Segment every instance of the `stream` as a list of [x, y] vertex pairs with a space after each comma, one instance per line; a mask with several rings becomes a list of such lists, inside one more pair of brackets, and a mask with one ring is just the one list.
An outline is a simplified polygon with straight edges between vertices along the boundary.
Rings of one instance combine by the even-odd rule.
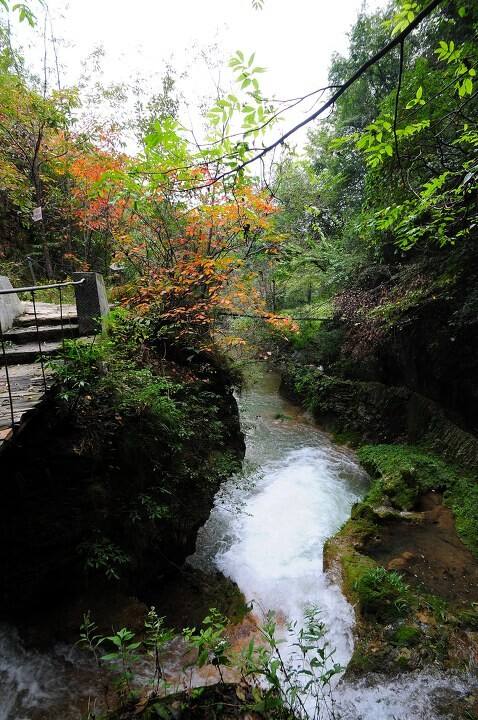
[[[282, 623], [297, 621], [300, 627], [306, 607], [317, 606], [328, 631], [328, 642], [336, 649], [334, 661], [346, 666], [352, 654], [354, 613], [338, 587], [322, 570], [323, 544], [348, 517], [352, 506], [367, 491], [368, 479], [351, 451], [336, 445], [293, 405], [278, 395], [278, 376], [261, 371], [259, 381], [240, 398], [241, 421], [247, 437], [245, 469], [241, 477], [231, 479], [221, 488], [208, 521], [199, 533], [195, 554], [187, 562], [206, 571], [216, 567], [237, 583], [247, 600], [254, 602], [254, 613], [260, 617], [261, 611], [274, 610]], [[86, 709], [88, 695], [100, 694], [99, 682], [91, 663], [75, 648], [60, 644], [47, 654], [24, 649], [14, 629], [0, 626], [0, 720], [78, 720]], [[374, 677], [355, 683], [339, 680], [334, 692], [338, 717], [344, 720], [414, 720], [439, 718], [439, 705], [478, 689], [469, 678], [422, 671], [393, 678]], [[172, 653], [171, 668], [176, 663]]]

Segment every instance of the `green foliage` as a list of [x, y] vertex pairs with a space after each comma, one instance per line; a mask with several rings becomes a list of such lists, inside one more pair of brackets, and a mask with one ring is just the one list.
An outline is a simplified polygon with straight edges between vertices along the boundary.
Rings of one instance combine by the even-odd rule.
[[197, 650], [197, 658], [196, 662], [199, 668], [203, 667], [206, 664], [212, 664], [217, 668], [221, 681], [224, 682], [221, 668], [230, 664], [230, 659], [228, 653], [230, 648], [230, 644], [225, 635], [227, 620], [217, 609], [211, 608], [207, 617], [203, 619], [202, 627], [197, 631], [193, 628], [184, 628], [183, 634], [188, 644], [193, 648]]
[[245, 680], [249, 678], [255, 682], [262, 681], [270, 691], [261, 694], [253, 685], [252, 691], [255, 701], [252, 709], [269, 717], [282, 708], [287, 710], [288, 716], [305, 720], [319, 720], [330, 715], [333, 705], [332, 693], [330, 683], [332, 678], [343, 671], [342, 667], [334, 661], [334, 650], [329, 644], [325, 636], [326, 630], [317, 608], [307, 608], [304, 613], [304, 624], [300, 628], [296, 622], [288, 626], [288, 630], [292, 651], [286, 659], [279, 647], [285, 640], [278, 637], [275, 613], [269, 612], [263, 625], [259, 628], [263, 642], [257, 646], [253, 639], [242, 652], [240, 660], [241, 673]]
[[454, 514], [456, 529], [461, 539], [470, 549], [477, 558], [478, 556], [478, 483], [474, 475], [459, 474], [456, 480], [445, 493], [445, 501], [451, 508]]
[[96, 342], [75, 341], [65, 340], [63, 348], [58, 359], [51, 361], [49, 365], [61, 387], [60, 397], [67, 402], [77, 400], [80, 395], [88, 393], [97, 382], [101, 372], [101, 362], [104, 355], [104, 346]]
[[106, 395], [116, 412], [129, 417], [138, 416], [148, 418], [165, 433], [174, 434], [180, 439], [188, 437], [189, 430], [185, 421], [185, 407], [176, 397], [183, 389], [182, 384], [158, 375], [149, 367], [142, 366], [135, 358], [146, 340], [150, 331], [149, 325], [140, 318], [116, 311], [110, 315], [107, 321], [107, 335], [96, 338], [93, 342], [79, 341], [66, 341], [59, 357], [50, 363], [60, 387], [60, 397], [75, 408], [80, 398], [93, 392]]
[[[258, 643], [254, 638], [238, 655], [233, 653], [226, 635], [228, 620], [212, 607], [199, 630], [187, 628], [182, 631], [188, 646], [196, 651], [195, 659], [188, 662], [188, 668], [212, 665], [217, 669], [223, 694], [227, 689], [222, 670], [229, 665], [241, 675], [242, 683], [234, 686], [234, 698], [239, 698], [241, 712], [258, 713], [260, 717], [281, 720], [320, 720], [330, 716], [334, 704], [331, 685], [332, 678], [344, 670], [334, 660], [334, 652], [326, 638], [326, 629], [316, 608], [306, 609], [303, 626], [295, 623], [288, 627], [290, 646], [286, 658], [280, 648], [284, 641], [278, 631], [274, 613], [268, 613], [263, 624], [257, 627], [261, 638]], [[159, 618], [153, 607], [145, 617], [144, 640], [137, 640], [135, 634], [127, 628], [122, 628], [111, 635], [101, 636], [89, 613], [84, 616], [78, 645], [93, 655], [99, 667], [105, 664], [114, 671], [114, 687], [118, 701], [118, 712], [124, 710], [146, 719], [155, 717], [172, 718], [169, 696], [170, 684], [164, 679], [163, 660], [171, 642], [177, 638], [174, 632], [164, 627], [164, 618]], [[136, 704], [138, 695], [135, 680], [140, 667], [142, 678], [149, 675], [150, 695]], [[206, 688], [188, 688], [188, 703], [205, 700]], [[222, 709], [221, 694], [214, 704], [215, 715]], [[145, 655], [152, 659], [152, 663], [145, 662]], [[173, 694], [172, 699], [177, 700], [178, 696]], [[205, 702], [201, 709], [209, 707]]]
[[355, 583], [355, 587], [360, 603], [361, 608], [365, 615], [371, 615], [381, 620], [391, 620], [405, 615], [410, 607], [409, 588], [398, 573], [391, 571], [390, 572], [379, 566], [364, 572]]
[[131, 507], [129, 511], [129, 521], [133, 524], [145, 522], [155, 522], [170, 517], [171, 511], [167, 504], [161, 503], [150, 494], [141, 493]]
[[121, 570], [130, 563], [130, 558], [122, 549], [105, 537], [95, 536], [92, 540], [83, 542], [79, 545], [78, 550], [84, 561], [84, 567], [86, 571], [93, 570], [103, 573], [108, 580], [120, 580]]
[[[25, 21], [32, 27], [34, 27], [36, 23], [36, 17], [31, 9], [29, 3], [21, 2], [15, 2], [11, 5], [10, 0], [0, 0], [0, 7], [2, 7], [8, 12], [10, 8], [10, 4], [13, 12], [18, 14], [18, 18], [20, 23]], [[40, 4], [43, 5], [42, 0], [40, 0]]]
[[290, 338], [290, 342], [293, 348], [300, 350], [311, 350], [314, 354], [314, 362], [325, 367], [329, 366], [338, 359], [343, 339], [343, 332], [341, 328], [334, 327], [330, 324], [326, 322], [312, 322], [298, 320], [299, 328], [298, 333], [291, 334]]
[[101, 666], [100, 647], [103, 642], [104, 638], [97, 632], [98, 628], [92, 619], [90, 610], [83, 615], [83, 620], [80, 629], [80, 638], [76, 644], [92, 654], [98, 667]]
[[449, 618], [449, 608], [447, 602], [442, 598], [438, 596], [434, 595], [428, 595], [425, 599], [425, 605], [433, 614], [437, 622], [441, 623], [446, 622]]
[[417, 497], [424, 492], [431, 489], [444, 490], [454, 483], [457, 478], [456, 471], [438, 456], [419, 447], [403, 445], [366, 445], [357, 450], [360, 461], [370, 475], [378, 480], [373, 484], [367, 498], [369, 502], [379, 502], [381, 498], [387, 498], [396, 508], [408, 510], [412, 508]]
[[[312, 302], [329, 302], [336, 325], [343, 334], [331, 357], [339, 375], [362, 377], [362, 359], [369, 360], [377, 379], [386, 383], [390, 357], [399, 382], [411, 375], [410, 362], [397, 357], [399, 343], [405, 344], [415, 331], [426, 343], [430, 356], [447, 351], [424, 335], [422, 322], [433, 305], [437, 304], [436, 323], [444, 334], [454, 327], [453, 312], [459, 312], [466, 290], [460, 277], [475, 265], [477, 230], [477, 107], [476, 84], [478, 15], [475, 6], [457, 4], [438, 10], [406, 41], [398, 93], [399, 55], [392, 52], [360, 79], [337, 101], [333, 114], [310, 131], [305, 158], [287, 158], [278, 169], [274, 190], [283, 208], [276, 224], [286, 237], [273, 271], [276, 307], [297, 311]], [[329, 79], [331, 84], [340, 85], [395, 34], [403, 31], [423, 7], [423, 3], [395, 1], [383, 11], [360, 14], [350, 34], [348, 54], [333, 58]], [[321, 354], [322, 336], [315, 337], [314, 328], [302, 324], [299, 333], [289, 343], [308, 362], [327, 366], [330, 353]], [[449, 319], [440, 313], [443, 303], [449, 303]], [[441, 274], [449, 276], [446, 285], [440, 281]], [[474, 277], [469, 278], [468, 287], [476, 283]], [[424, 386], [424, 377], [415, 380]]]
[[413, 21], [419, 9], [419, 4], [416, 2], [405, 2], [402, 0], [398, 4], [398, 8], [392, 19], [386, 23], [387, 25], [392, 27], [392, 36], [398, 34], [407, 28], [409, 24]]
[[120, 698], [126, 700], [130, 700], [136, 697], [132, 685], [135, 677], [135, 673], [134, 669], [140, 658], [139, 650], [142, 644], [141, 641], [136, 641], [134, 633], [127, 628], [122, 628], [110, 636], [104, 637], [103, 642], [108, 643], [113, 646], [111, 650], [105, 654], [101, 656], [101, 660], [110, 663], [117, 674], [116, 681], [116, 685]]
[[164, 626], [165, 617], [159, 617], [153, 605], [150, 609], [145, 619], [145, 634], [144, 645], [148, 654], [154, 661], [154, 674], [151, 683], [154, 692], [158, 692], [161, 683], [164, 692], [168, 689], [169, 685], [165, 677], [163, 664], [169, 643], [173, 640], [175, 636], [174, 631]]

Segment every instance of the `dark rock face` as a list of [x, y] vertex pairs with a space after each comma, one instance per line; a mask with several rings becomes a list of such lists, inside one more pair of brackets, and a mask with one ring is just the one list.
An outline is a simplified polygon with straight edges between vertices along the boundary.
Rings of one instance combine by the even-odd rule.
[[463, 310], [458, 303], [435, 303], [421, 307], [409, 325], [405, 325], [385, 342], [378, 352], [380, 371], [376, 378], [392, 385], [404, 385], [412, 390], [433, 400], [446, 409], [455, 422], [475, 432], [478, 428], [478, 418], [476, 410], [478, 399], [477, 367], [478, 347], [478, 324], [467, 317], [463, 318]]
[[[469, 239], [451, 248], [430, 250], [426, 253], [413, 253], [405, 260], [390, 268], [393, 278], [386, 286], [383, 297], [379, 296], [382, 278], [376, 277], [372, 284], [374, 289], [370, 290], [362, 278], [357, 278], [357, 286], [365, 298], [375, 301], [369, 306], [357, 307], [355, 315], [341, 316], [337, 314], [336, 321], [346, 337], [341, 356], [348, 361], [349, 378], [359, 379], [362, 367], [369, 365], [373, 368], [372, 375], [365, 379], [376, 380], [390, 386], [403, 386], [434, 401], [444, 408], [452, 421], [475, 434], [478, 430], [477, 402], [478, 398], [477, 365], [478, 351], [478, 261], [476, 241]], [[373, 330], [367, 342], [367, 330]], [[360, 353], [355, 351], [360, 344]]]
[[283, 370], [281, 391], [290, 397], [298, 398], [311, 410], [318, 422], [334, 432], [349, 434], [358, 442], [416, 442], [425, 441], [448, 459], [469, 468], [478, 469], [478, 439], [472, 434], [458, 426], [436, 402], [404, 387], [391, 387], [378, 382], [351, 381], [328, 376], [314, 368], [308, 370], [304, 381], [304, 368], [290, 365]]
[[225, 377], [213, 373], [208, 382], [200, 382], [191, 390], [190, 435], [176, 445], [146, 414], [123, 418], [91, 397], [84, 398], [73, 411], [66, 412], [53, 397], [3, 454], [1, 460], [2, 495], [0, 529], [0, 613], [4, 618], [24, 614], [26, 609], [50, 605], [76, 595], [93, 586], [101, 592], [104, 585], [113, 585], [122, 591], [141, 595], [142, 590], [174, 571], [194, 549], [197, 531], [206, 521], [220, 483], [240, 465], [244, 452], [244, 440], [240, 429], [237, 405]]

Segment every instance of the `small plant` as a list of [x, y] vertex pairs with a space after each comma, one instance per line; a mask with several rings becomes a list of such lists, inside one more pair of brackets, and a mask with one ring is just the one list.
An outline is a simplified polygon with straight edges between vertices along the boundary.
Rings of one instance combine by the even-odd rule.
[[442, 598], [438, 596], [434, 595], [428, 595], [425, 600], [425, 605], [434, 615], [438, 622], [442, 623], [446, 623], [448, 621], [450, 614], [448, 603]]
[[124, 699], [134, 699], [136, 695], [133, 690], [132, 685], [135, 675], [134, 668], [141, 658], [138, 651], [141, 646], [141, 641], [134, 641], [135, 634], [127, 628], [123, 628], [112, 635], [103, 639], [103, 642], [109, 641], [113, 645], [114, 649], [110, 652], [101, 656], [101, 660], [111, 662], [118, 674], [116, 684], [119, 696]]
[[78, 400], [79, 396], [88, 393], [97, 382], [100, 374], [99, 363], [104, 349], [97, 343], [87, 343], [79, 341], [70, 341], [66, 340], [63, 348], [57, 359], [50, 361], [48, 365], [53, 371], [61, 386], [60, 398], [68, 402]]
[[[241, 655], [241, 670], [246, 683], [252, 677], [252, 694], [255, 700], [254, 709], [265, 714], [286, 711], [287, 717], [302, 718], [306, 720], [321, 720], [321, 718], [334, 718], [334, 705], [331, 683], [332, 678], [344, 670], [341, 666], [333, 660], [335, 650], [331, 648], [326, 638], [326, 630], [317, 607], [305, 610], [305, 623], [299, 629], [297, 621], [288, 626], [289, 637], [294, 641], [288, 646], [293, 650], [286, 655], [279, 648], [286, 640], [278, 638], [274, 612], [268, 612], [264, 625], [259, 628], [264, 644], [257, 647], [252, 639]], [[257, 680], [265, 681], [268, 691], [261, 693], [256, 685]]]
[[198, 653], [196, 663], [199, 668], [209, 663], [216, 667], [222, 683], [224, 683], [224, 679], [221, 666], [227, 666], [231, 664], [230, 657], [226, 654], [230, 648], [230, 644], [225, 635], [225, 631], [227, 623], [227, 618], [220, 613], [217, 609], [211, 608], [208, 615], [202, 622], [203, 627], [198, 632], [193, 628], [184, 628], [183, 633], [186, 640], [191, 647], [196, 648]]
[[101, 666], [101, 658], [99, 649], [104, 640], [103, 636], [97, 634], [97, 625], [92, 621], [90, 611], [89, 611], [83, 615], [83, 621], [80, 627], [80, 640], [78, 640], [77, 645], [89, 651], [93, 656], [98, 666]]
[[165, 678], [163, 668], [163, 661], [167, 646], [174, 639], [175, 635], [174, 631], [164, 626], [165, 617], [159, 617], [153, 605], [150, 609], [145, 620], [145, 637], [144, 644], [147, 650], [148, 655], [154, 659], [154, 675], [151, 683], [154, 692], [158, 693], [161, 681], [165, 692], [169, 686]]
[[158, 503], [150, 494], [140, 494], [137, 499], [137, 500], [129, 512], [129, 519], [132, 524], [145, 521], [156, 522], [162, 519], [168, 518], [170, 515], [170, 508], [163, 504]]
[[358, 595], [362, 610], [366, 614], [372, 615], [384, 620], [390, 620], [405, 615], [409, 608], [409, 587], [403, 580], [400, 574], [394, 571], [388, 571], [380, 566], [365, 571], [355, 582], [354, 588]]
[[86, 541], [80, 544], [78, 548], [79, 553], [84, 557], [84, 566], [86, 570], [94, 569], [103, 571], [108, 580], [119, 580], [120, 574], [119, 575], [120, 568], [126, 565], [130, 562], [130, 557], [107, 538], [103, 537], [99, 537], [92, 541]]

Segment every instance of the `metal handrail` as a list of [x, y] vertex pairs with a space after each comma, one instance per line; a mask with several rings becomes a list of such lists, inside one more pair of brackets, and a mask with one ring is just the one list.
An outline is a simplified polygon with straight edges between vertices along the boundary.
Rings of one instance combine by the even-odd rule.
[[[0, 289], [0, 296], [9, 294], [30, 293], [33, 308], [34, 322], [35, 327], [39, 353], [39, 359], [43, 381], [44, 390], [47, 391], [47, 384], [45, 372], [45, 368], [44, 355], [41, 341], [35, 296], [35, 292], [45, 289], [58, 289], [59, 294], [60, 322], [62, 341], [64, 346], [64, 322], [63, 309], [62, 288], [69, 286], [77, 286], [84, 283], [87, 279], [83, 278], [77, 281], [68, 281], [44, 285], [40, 285], [17, 288], [5, 289]], [[4, 333], [0, 323], [0, 347], [5, 373], [10, 410], [11, 426], [12, 432], [16, 429], [15, 418], [13, 396], [7, 357], [6, 356]]]
[[28, 287], [5, 289], [0, 290], [0, 295], [9, 294], [15, 294], [25, 292], [34, 292], [40, 290], [46, 289], [59, 288], [67, 286], [71, 286], [83, 284], [85, 282], [85, 278], [80, 279], [82, 280], [76, 281], [66, 281], [62, 283], [58, 283], [45, 285], [41, 285]]

